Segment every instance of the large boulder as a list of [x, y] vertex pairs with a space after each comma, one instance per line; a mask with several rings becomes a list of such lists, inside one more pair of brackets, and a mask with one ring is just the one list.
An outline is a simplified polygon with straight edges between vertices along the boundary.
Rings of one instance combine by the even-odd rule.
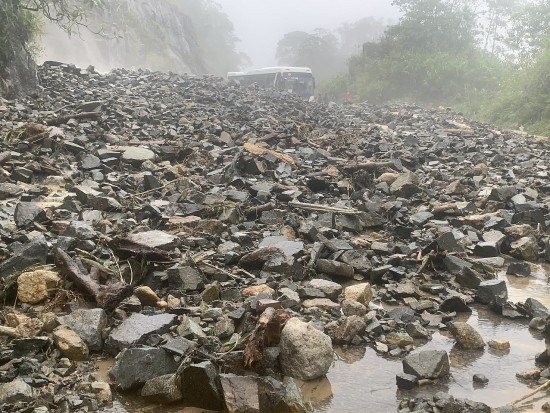
[[149, 347], [142, 347], [123, 350], [119, 355], [113, 367], [110, 371], [110, 374], [114, 380], [115, 384], [118, 389], [123, 391], [130, 390], [139, 386], [154, 378], [174, 373], [176, 372], [178, 365], [172, 356], [162, 349]]
[[7, 383], [0, 384], [0, 405], [15, 403], [20, 402], [29, 402], [33, 400], [34, 396], [34, 392], [31, 386], [20, 379], [17, 379]]
[[137, 344], [141, 344], [149, 335], [154, 333], [161, 334], [167, 331], [171, 325], [175, 323], [177, 319], [177, 315], [167, 314], [161, 314], [149, 316], [138, 313], [133, 314], [120, 325], [111, 332], [105, 343], [106, 349], [112, 354], [117, 354], [120, 350], [131, 347]]
[[450, 371], [450, 364], [447, 352], [440, 350], [430, 350], [426, 351], [423, 351], [409, 355], [403, 359], [403, 369], [404, 373], [411, 374], [421, 379], [433, 379], [446, 376]]
[[476, 300], [483, 304], [494, 306], [502, 306], [506, 301], [508, 297], [507, 287], [504, 280], [488, 280], [480, 283], [478, 287], [476, 296]]
[[312, 380], [323, 376], [328, 372], [333, 360], [333, 352], [331, 339], [327, 335], [308, 324], [296, 318], [291, 318], [286, 324], [281, 333], [280, 346], [280, 359], [282, 368], [285, 375], [297, 378], [303, 380]]

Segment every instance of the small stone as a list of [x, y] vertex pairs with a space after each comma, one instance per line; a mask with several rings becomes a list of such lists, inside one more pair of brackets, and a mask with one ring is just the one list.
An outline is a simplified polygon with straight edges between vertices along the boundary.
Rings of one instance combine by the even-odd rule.
[[45, 270], [37, 270], [35, 271], [22, 273], [18, 278], [17, 283], [18, 286], [17, 293], [18, 300], [25, 303], [36, 304], [44, 300], [54, 293], [61, 285], [62, 280], [56, 272]]
[[473, 377], [473, 382], [483, 384], [485, 384], [489, 382], [489, 380], [485, 375], [481, 374], [474, 374]]
[[156, 293], [148, 286], [138, 286], [134, 291], [134, 293], [138, 298], [143, 305], [148, 306], [156, 306], [160, 299]]
[[488, 280], [480, 283], [477, 290], [476, 298], [480, 303], [490, 305], [502, 305], [508, 299], [508, 294], [506, 284], [504, 280]]
[[341, 304], [343, 314], [347, 316], [357, 315], [362, 317], [362, 316], [366, 315], [367, 311], [367, 310], [366, 306], [356, 301], [352, 300], [343, 300]]
[[70, 328], [85, 342], [90, 350], [99, 351], [103, 348], [103, 332], [107, 326], [107, 316], [104, 310], [98, 308], [96, 309], [79, 309], [72, 312], [71, 314], [63, 316], [57, 318], [57, 322]]
[[334, 335], [334, 344], [350, 344], [355, 336], [361, 336], [365, 333], [366, 325], [365, 321], [360, 316], [355, 315], [347, 317], [345, 321], [339, 326]]
[[14, 219], [16, 224], [18, 228], [24, 228], [30, 225], [35, 222], [42, 222], [47, 220], [46, 214], [43, 208], [35, 203], [29, 202], [19, 202], [16, 206], [14, 214]]
[[349, 300], [356, 301], [364, 305], [368, 305], [371, 300], [373, 296], [371, 285], [368, 283], [362, 283], [346, 287], [344, 291], [344, 299]]
[[502, 351], [510, 349], [510, 344], [508, 340], [496, 339], [490, 339], [487, 344], [491, 348], [497, 350]]
[[175, 374], [168, 374], [153, 378], [147, 381], [141, 390], [140, 395], [145, 398], [155, 402], [156, 403], [167, 404], [176, 402], [183, 399], [183, 395], [181, 391]]
[[390, 345], [394, 345], [403, 348], [410, 346], [414, 344], [413, 338], [407, 334], [406, 333], [392, 332], [386, 335], [386, 343]]
[[520, 261], [522, 262], [514, 262], [510, 263], [507, 269], [507, 274], [515, 275], [517, 276], [526, 277], [530, 276], [531, 272], [531, 268], [527, 262]]
[[464, 349], [470, 350], [471, 349], [482, 349], [485, 347], [485, 343], [480, 335], [473, 327], [468, 324], [464, 322], [456, 322], [451, 325], [450, 331], [452, 335], [453, 335], [457, 343], [457, 345]]
[[54, 342], [64, 356], [72, 360], [87, 360], [89, 355], [89, 350], [87, 344], [72, 330], [66, 326], [58, 326], [53, 332], [53, 336]]
[[218, 374], [213, 363], [209, 361], [200, 363], [192, 364], [185, 368], [182, 375], [181, 386], [182, 393], [184, 397], [184, 402], [188, 405], [203, 409], [219, 411], [223, 409], [221, 395], [217, 385]]
[[153, 161], [155, 158], [155, 153], [149, 149], [138, 147], [122, 147], [124, 151], [122, 155], [122, 160], [127, 162], [134, 163], [141, 163], [147, 161]]
[[338, 296], [342, 293], [342, 286], [339, 284], [334, 282], [321, 279], [313, 279], [306, 284], [309, 287], [319, 290], [328, 298], [332, 300], [337, 300]]
[[330, 312], [331, 311], [337, 311], [340, 309], [340, 305], [334, 302], [327, 298], [317, 298], [315, 299], [310, 299], [304, 300], [302, 304], [304, 308], [311, 308], [316, 307], [324, 311]]

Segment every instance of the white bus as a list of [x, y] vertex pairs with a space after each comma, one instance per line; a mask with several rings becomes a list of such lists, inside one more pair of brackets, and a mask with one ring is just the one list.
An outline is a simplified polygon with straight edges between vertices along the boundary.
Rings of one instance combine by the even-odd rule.
[[311, 69], [304, 67], [271, 67], [267, 68], [257, 69], [244, 72], [229, 72], [227, 76], [228, 80], [235, 81], [244, 86], [247, 86], [255, 83], [264, 88], [273, 88], [279, 90], [284, 90], [290, 93], [294, 93], [303, 98], [308, 99], [314, 95], [315, 81]]

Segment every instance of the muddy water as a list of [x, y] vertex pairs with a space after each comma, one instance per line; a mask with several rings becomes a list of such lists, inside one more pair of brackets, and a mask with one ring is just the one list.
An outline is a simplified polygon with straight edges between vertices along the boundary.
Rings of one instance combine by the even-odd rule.
[[[483, 402], [494, 407], [502, 406], [518, 399], [532, 390], [516, 378], [516, 373], [535, 368], [534, 356], [543, 350], [546, 344], [543, 337], [529, 330], [527, 321], [508, 320], [496, 315], [485, 307], [474, 305], [472, 314], [463, 314], [458, 318], [471, 324], [486, 340], [493, 338], [509, 340], [511, 347], [509, 351], [497, 351], [487, 348], [482, 351], [467, 351], [456, 349], [453, 340], [444, 332], [436, 332], [429, 342], [417, 342], [416, 352], [431, 349], [445, 350], [450, 354], [451, 376], [432, 385], [424, 386], [412, 391], [397, 390], [394, 377], [403, 370], [401, 360], [382, 357], [370, 348], [334, 349], [338, 357], [325, 379], [300, 384], [307, 399], [313, 403], [317, 413], [351, 413], [362, 412], [395, 413], [400, 400], [418, 396], [430, 398], [438, 391], [443, 391], [457, 397]], [[527, 297], [534, 297], [550, 308], [550, 286], [547, 281], [550, 267], [533, 266], [531, 278], [520, 278], [500, 273], [498, 277], [507, 281], [510, 301], [523, 303]], [[104, 412], [113, 413], [137, 412], [144, 413], [156, 413], [159, 407], [145, 404], [140, 398], [127, 396], [118, 397], [112, 408]], [[540, 396], [532, 398], [525, 407], [525, 412], [539, 412], [543, 403], [550, 400], [544, 391]], [[161, 409], [167, 413], [191, 413], [202, 411], [175, 406]], [[486, 375], [490, 381], [485, 386], [473, 385], [472, 376], [478, 373]], [[105, 372], [113, 361], [105, 361], [99, 368]]]
[[[343, 358], [335, 363], [327, 375], [333, 393], [325, 396], [325, 400], [316, 402], [316, 411], [320, 413], [385, 412], [395, 412], [400, 400], [417, 396], [429, 398], [438, 391], [443, 391], [460, 398], [467, 398], [497, 407], [513, 402], [532, 390], [516, 378], [516, 373], [535, 368], [534, 358], [536, 354], [544, 350], [546, 344], [542, 336], [528, 329], [528, 322], [505, 319], [493, 313], [484, 306], [474, 306], [472, 314], [461, 314], [460, 321], [467, 321], [487, 340], [493, 338], [509, 340], [511, 347], [509, 351], [497, 351], [487, 348], [483, 351], [465, 351], [454, 348], [454, 340], [444, 333], [436, 332], [430, 342], [423, 343], [418, 342], [415, 352], [434, 349], [445, 350], [449, 353], [451, 362], [451, 375], [449, 379], [411, 391], [399, 391], [395, 384], [395, 375], [403, 371], [401, 361], [381, 357], [368, 347], [362, 357], [355, 349], [351, 353], [342, 349], [338, 351]], [[533, 266], [531, 277], [521, 278], [500, 273], [499, 277], [507, 282], [510, 302], [524, 302], [526, 298], [533, 297], [550, 307], [550, 285], [547, 280], [550, 273], [550, 267]], [[541, 396], [530, 399], [531, 404], [525, 408], [526, 412], [540, 411], [540, 406], [550, 399], [544, 391]], [[486, 375], [490, 381], [486, 386], [473, 385], [472, 376], [478, 373]]]

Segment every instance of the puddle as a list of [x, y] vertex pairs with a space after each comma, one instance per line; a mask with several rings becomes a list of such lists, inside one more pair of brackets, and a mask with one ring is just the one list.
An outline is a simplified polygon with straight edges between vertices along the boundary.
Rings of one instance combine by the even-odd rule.
[[[459, 321], [466, 321], [474, 327], [486, 341], [492, 338], [509, 340], [511, 347], [507, 352], [495, 351], [486, 347], [485, 351], [465, 351], [454, 348], [454, 340], [443, 333], [436, 332], [428, 343], [417, 348], [414, 352], [434, 349], [447, 351], [450, 355], [451, 367], [451, 376], [446, 380], [410, 391], [397, 390], [394, 377], [403, 370], [401, 360], [388, 359], [378, 355], [374, 350], [367, 348], [363, 357], [357, 358], [357, 354], [347, 355], [343, 359], [336, 362], [327, 375], [333, 393], [320, 403], [314, 401], [317, 413], [349, 413], [361, 411], [396, 412], [400, 400], [418, 396], [430, 399], [437, 391], [443, 391], [460, 398], [466, 398], [485, 403], [493, 407], [498, 407], [514, 401], [530, 392], [531, 388], [517, 379], [515, 374], [535, 367], [534, 357], [545, 349], [545, 341], [543, 337], [528, 329], [528, 322], [505, 319], [493, 313], [485, 307], [476, 305], [472, 314], [465, 314], [459, 317]], [[508, 275], [504, 272], [499, 273], [498, 277], [505, 280], [508, 286], [509, 300], [513, 302], [524, 302], [527, 297], [535, 298], [550, 308], [550, 285], [547, 280], [550, 273], [550, 265], [533, 265], [531, 276], [525, 278]], [[550, 400], [546, 393], [542, 392], [539, 396], [529, 399], [530, 405], [524, 412], [539, 412], [543, 403]], [[489, 383], [481, 387], [473, 384], [472, 378], [475, 373], [485, 374], [489, 379]], [[339, 350], [340, 356], [347, 351]]]
[[[545, 340], [541, 335], [529, 330], [527, 321], [505, 319], [493, 313], [484, 306], [474, 305], [472, 314], [461, 314], [458, 321], [466, 321], [474, 327], [486, 341], [493, 338], [509, 340], [511, 348], [506, 352], [492, 350], [487, 347], [482, 351], [467, 351], [454, 348], [454, 340], [444, 332], [435, 332], [431, 340], [425, 344], [419, 343], [414, 352], [434, 349], [448, 351], [451, 363], [451, 374], [449, 378], [409, 391], [398, 390], [395, 383], [395, 375], [402, 372], [402, 360], [382, 357], [370, 348], [335, 348], [337, 358], [325, 379], [298, 383], [307, 400], [312, 402], [317, 413], [351, 413], [362, 412], [395, 413], [399, 403], [403, 398], [423, 397], [429, 399], [439, 390], [460, 398], [466, 398], [485, 403], [493, 407], [503, 406], [516, 400], [530, 392], [531, 388], [516, 378], [516, 373], [533, 369], [535, 355], [545, 349]], [[498, 277], [507, 281], [510, 301], [523, 303], [527, 297], [534, 297], [550, 308], [550, 285], [547, 281], [547, 276], [550, 272], [550, 266], [533, 266], [531, 277], [521, 278], [500, 273]], [[159, 406], [145, 404], [138, 396], [116, 395], [113, 407], [103, 411], [110, 413], [157, 413]], [[543, 392], [529, 400], [524, 412], [541, 412], [541, 406], [550, 400], [548, 393]], [[168, 413], [197, 413], [205, 410], [173, 406], [163, 407], [162, 411]], [[477, 373], [486, 375], [490, 382], [484, 386], [473, 385], [472, 376]], [[113, 360], [98, 361], [99, 372], [106, 377]]]

